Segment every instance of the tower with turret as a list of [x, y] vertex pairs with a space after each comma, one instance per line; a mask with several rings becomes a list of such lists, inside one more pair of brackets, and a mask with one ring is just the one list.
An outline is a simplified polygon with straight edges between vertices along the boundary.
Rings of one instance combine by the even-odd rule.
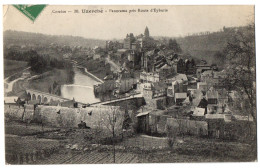
[[144, 33], [145, 38], [146, 37], [149, 37], [149, 30], [147, 26], [146, 27]]

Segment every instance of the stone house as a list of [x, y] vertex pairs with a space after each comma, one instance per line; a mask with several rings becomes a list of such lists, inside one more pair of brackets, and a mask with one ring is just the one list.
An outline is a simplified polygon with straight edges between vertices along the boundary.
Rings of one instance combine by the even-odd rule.
[[163, 83], [157, 82], [155, 83], [153, 83], [144, 87], [143, 92], [143, 94], [144, 98], [148, 99], [152, 99], [160, 97], [163, 97], [167, 95], [167, 85]]
[[164, 134], [166, 133], [166, 128], [167, 118], [171, 118], [171, 116], [165, 115], [163, 110], [149, 110], [140, 113], [136, 116], [138, 120], [138, 132], [141, 133], [151, 134], [155, 133]]
[[178, 106], [179, 105], [187, 98], [187, 93], [175, 93], [174, 98], [175, 98], [175, 102]]
[[197, 85], [197, 89], [200, 90], [207, 91], [209, 87], [207, 83], [205, 82], [198, 82]]
[[206, 92], [206, 98], [208, 102], [208, 104], [218, 104], [218, 92], [215, 90], [211, 88], [211, 89]]
[[253, 122], [251, 118], [247, 116], [238, 116], [240, 115], [235, 116], [228, 114], [207, 114], [206, 113], [205, 118], [208, 124], [208, 133], [209, 137], [214, 138], [226, 139], [233, 140], [245, 140], [251, 137], [255, 132], [256, 131], [253, 126]]

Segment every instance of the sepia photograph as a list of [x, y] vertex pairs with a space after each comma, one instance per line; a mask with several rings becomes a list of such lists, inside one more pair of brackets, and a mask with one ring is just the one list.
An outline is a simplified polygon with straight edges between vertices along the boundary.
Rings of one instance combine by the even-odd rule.
[[27, 5], [3, 5], [3, 59], [4, 129], [5, 149], [3, 149], [6, 165], [99, 164], [173, 163], [257, 162], [256, 63], [255, 30], [255, 5], [249, 5], [52, 5]]

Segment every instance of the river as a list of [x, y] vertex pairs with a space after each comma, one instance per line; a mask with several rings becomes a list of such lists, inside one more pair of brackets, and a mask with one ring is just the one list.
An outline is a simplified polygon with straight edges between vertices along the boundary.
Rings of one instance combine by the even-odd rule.
[[100, 99], [95, 97], [93, 89], [93, 85], [100, 83], [89, 76], [76, 67], [74, 70], [75, 73], [74, 80], [73, 84], [67, 85], [62, 85], [61, 88], [61, 96], [65, 98], [72, 99], [74, 98], [75, 100], [76, 101], [84, 103], [92, 103], [99, 102], [100, 100]]

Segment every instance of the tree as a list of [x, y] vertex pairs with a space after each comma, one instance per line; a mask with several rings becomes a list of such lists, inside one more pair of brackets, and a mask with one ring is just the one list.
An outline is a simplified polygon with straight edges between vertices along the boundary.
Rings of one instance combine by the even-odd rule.
[[177, 53], [181, 53], [182, 51], [182, 50], [179, 45], [175, 39], [169, 39], [168, 46], [168, 48], [173, 50], [173, 51]]
[[130, 125], [132, 122], [132, 121], [129, 115], [128, 110], [127, 108], [125, 111], [124, 119], [122, 127], [123, 130], [127, 130], [130, 126]]
[[172, 149], [174, 144], [176, 140], [177, 134], [175, 130], [172, 126], [167, 125], [166, 127], [167, 133], [167, 143], [170, 149], [171, 148]]
[[216, 61], [221, 62], [225, 62], [226, 60], [225, 54], [223, 52], [217, 51], [214, 55], [215, 62]]
[[196, 65], [194, 59], [192, 57], [191, 62], [192, 67], [195, 67]]
[[51, 95], [52, 93], [52, 87], [50, 85], [48, 90]]
[[[256, 131], [256, 125], [257, 121], [256, 114], [256, 72], [255, 41], [255, 25], [249, 25], [243, 30], [238, 30], [228, 43], [224, 51], [226, 55], [227, 61], [227, 65], [225, 69], [226, 73], [226, 78], [222, 82], [226, 87], [228, 91], [234, 90], [238, 93], [240, 102], [236, 105], [241, 107], [241, 112], [246, 113], [248, 117], [252, 116], [253, 120], [253, 126]], [[250, 139], [249, 143], [251, 144], [252, 153], [255, 157], [257, 154], [257, 138], [255, 130], [252, 135], [251, 132], [252, 131], [248, 132]], [[251, 129], [250, 125], [248, 122], [249, 130]]]
[[243, 109], [246, 111], [252, 116], [254, 123], [256, 123], [256, 77], [255, 42], [255, 29], [254, 25], [248, 25], [245, 30], [241, 30], [237, 31], [233, 37], [228, 43], [224, 51], [227, 60], [226, 73], [226, 77], [223, 81], [226, 87], [229, 91], [234, 90], [238, 92], [243, 97], [248, 100], [249, 104], [249, 109]]
[[106, 110], [104, 114], [101, 115], [103, 116], [101, 120], [102, 123], [112, 135], [113, 150], [113, 154], [114, 164], [115, 162], [115, 140], [114, 142], [117, 133], [122, 131], [123, 124], [124, 118], [124, 114], [118, 107], [112, 106], [108, 106], [107, 111]]
[[36, 53], [33, 53], [35, 54], [31, 56], [29, 61], [28, 65], [31, 66], [31, 70], [38, 73], [44, 73], [42, 72], [46, 71], [46, 69], [48, 65], [48, 63], [46, 59], [45, 59], [41, 56]]
[[20, 109], [20, 106], [24, 107], [25, 101], [22, 101], [20, 97], [19, 96], [17, 100], [14, 99], [15, 103], [19, 106]]

